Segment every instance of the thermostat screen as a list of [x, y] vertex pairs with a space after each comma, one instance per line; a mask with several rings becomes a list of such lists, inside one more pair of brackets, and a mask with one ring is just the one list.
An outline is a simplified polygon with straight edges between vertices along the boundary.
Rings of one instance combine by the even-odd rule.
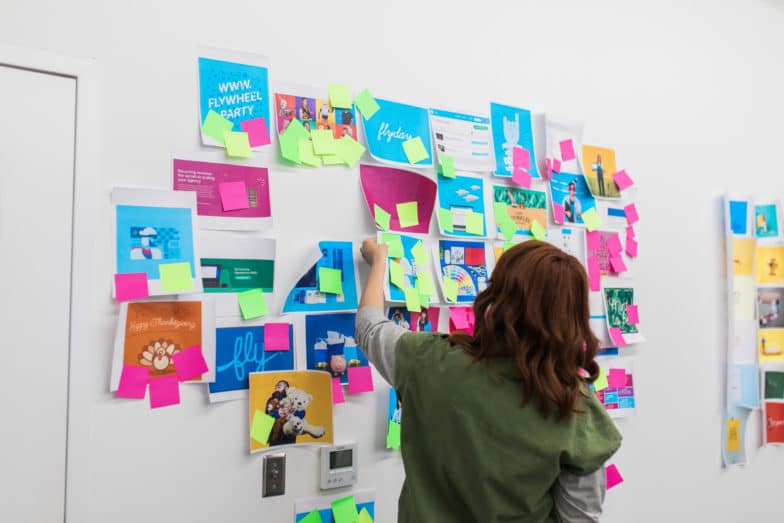
[[349, 468], [352, 466], [352, 449], [339, 451], [330, 452], [330, 469], [332, 470], [336, 469]]

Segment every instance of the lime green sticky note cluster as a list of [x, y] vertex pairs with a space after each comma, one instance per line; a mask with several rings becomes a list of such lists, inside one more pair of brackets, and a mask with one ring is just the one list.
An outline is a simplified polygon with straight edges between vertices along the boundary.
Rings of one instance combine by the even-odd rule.
[[454, 159], [452, 156], [443, 154], [439, 156], [441, 168], [440, 171], [441, 175], [447, 178], [455, 178], [456, 174], [455, 172]]
[[607, 375], [604, 369], [600, 368], [599, 374], [594, 384], [593, 383], [596, 393], [609, 387]]
[[365, 119], [368, 120], [372, 118], [380, 108], [380, 107], [368, 89], [364, 89], [355, 97], [354, 102], [357, 108]]
[[429, 260], [429, 257], [422, 241], [417, 241], [411, 249], [411, 253], [414, 258], [418, 271], [426, 266]]
[[178, 263], [159, 264], [159, 272], [161, 283], [161, 290], [165, 292], [176, 292], [193, 290], [193, 280], [190, 262], [178, 262]]
[[597, 213], [595, 208], [590, 208], [582, 213], [582, 219], [586, 227], [589, 232], [600, 228], [602, 224], [601, 219]]
[[507, 209], [507, 204], [500, 202], [494, 202], [494, 214], [496, 223], [498, 227], [507, 241], [511, 241], [517, 230], [517, 226], [516, 224], [509, 215]]
[[336, 154], [330, 155], [322, 155], [321, 158], [323, 165], [328, 166], [341, 165], [345, 165], [343, 159]]
[[421, 271], [416, 273], [416, 289], [421, 298], [423, 296], [428, 297], [433, 295], [435, 291], [432, 279], [429, 272], [425, 271]]
[[417, 136], [402, 143], [403, 148], [407, 159], [410, 164], [415, 164], [429, 158], [429, 154], [425, 148], [421, 138]]
[[516, 245], [517, 245], [515, 242], [511, 241], [505, 241], [503, 247], [504, 252], [505, 252]]
[[453, 279], [447, 276], [443, 276], [443, 284], [444, 296], [447, 301], [452, 302], [457, 302], [458, 283]]
[[344, 136], [336, 141], [336, 153], [343, 161], [347, 166], [352, 167], [357, 163], [367, 149], [352, 138], [348, 136]]
[[377, 204], [374, 204], [373, 212], [375, 221], [382, 230], [387, 231], [389, 230], [390, 224], [391, 215]]
[[331, 504], [334, 522], [335, 523], [355, 523], [359, 517], [354, 496], [349, 496], [332, 502]]
[[392, 421], [389, 425], [386, 444], [387, 448], [396, 449], [400, 449], [400, 441], [401, 427], [399, 423]]
[[351, 98], [348, 85], [342, 84], [338, 84], [328, 83], [328, 89], [330, 105], [334, 108], [350, 109], [352, 107]]
[[323, 129], [321, 130], [315, 130], [311, 132], [311, 136], [313, 144], [313, 150], [316, 155], [337, 155], [336, 142], [331, 129]]
[[289, 124], [284, 132], [279, 135], [279, 139], [281, 150], [281, 156], [288, 161], [295, 163], [300, 163], [299, 146], [301, 140], [309, 140], [310, 136], [310, 132], [303, 126], [299, 120], [294, 119]]
[[484, 217], [483, 213], [477, 213], [470, 210], [465, 216], [465, 222], [466, 232], [470, 234], [480, 235], [484, 235]]
[[531, 225], [531, 229], [530, 230], [531, 234], [535, 239], [539, 240], [543, 240], [546, 235], [546, 230], [539, 221], [534, 219]]
[[213, 110], [209, 110], [202, 126], [202, 132], [222, 145], [224, 144], [224, 134], [231, 131], [233, 128], [233, 123]]
[[446, 232], [454, 232], [453, 220], [453, 216], [452, 211], [444, 208], [439, 208], [438, 211], [439, 223], [442, 230]]
[[317, 167], [321, 165], [320, 158], [315, 155], [313, 147], [313, 141], [305, 139], [299, 141], [299, 160], [301, 164], [307, 165], [313, 167]]
[[357, 523], [373, 523], [373, 520], [368, 511], [365, 507], [360, 511], [359, 515], [359, 519], [358, 517]]
[[255, 410], [250, 432], [250, 437], [260, 443], [265, 444], [267, 443], [272, 429], [275, 422], [275, 418], [259, 410]]
[[398, 262], [394, 261], [389, 261], [389, 268], [390, 282], [399, 288], [403, 289], [405, 286], [405, 271], [402, 265]]
[[319, 267], [318, 277], [319, 285], [319, 291], [323, 293], [336, 294], [343, 294], [342, 283], [342, 272], [340, 269], [336, 269], [325, 267]]
[[224, 141], [227, 155], [231, 157], [242, 158], [248, 158], [252, 156], [252, 153], [247, 132], [224, 132]]
[[323, 523], [323, 520], [318, 509], [313, 509], [306, 517], [299, 521], [299, 523]]
[[409, 312], [420, 312], [421, 308], [419, 293], [415, 287], [408, 287], [404, 289], [406, 307]]
[[266, 315], [268, 312], [268, 306], [263, 291], [260, 289], [252, 289], [247, 291], [242, 292], [237, 295], [242, 318], [246, 320], [257, 318]]
[[404, 255], [404, 251], [401, 237], [399, 235], [391, 233], [382, 233], [381, 237], [381, 241], [388, 246], [388, 258], [402, 258]]
[[396, 208], [401, 229], [404, 228], [415, 226], [419, 224], [418, 211], [418, 205], [416, 201], [410, 201], [396, 204]]

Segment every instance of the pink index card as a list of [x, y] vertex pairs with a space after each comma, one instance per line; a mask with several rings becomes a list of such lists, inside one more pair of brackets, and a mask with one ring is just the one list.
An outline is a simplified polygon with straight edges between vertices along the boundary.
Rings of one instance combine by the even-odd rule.
[[627, 239], [632, 238], [636, 238], [636, 235], [633, 226], [630, 225], [626, 227], [626, 237]]
[[609, 329], [610, 339], [616, 347], [621, 347], [626, 346], [626, 342], [621, 331], [620, 327], [613, 327]]
[[638, 242], [633, 238], [627, 237], [625, 250], [628, 256], [633, 257], [637, 257], [638, 246]]
[[569, 161], [575, 159], [576, 157], [573, 143], [571, 139], [567, 139], [559, 142], [561, 152], [561, 156], [563, 161]]
[[148, 282], [146, 273], [128, 273], [126, 274], [115, 274], [115, 291], [116, 301], [126, 301], [146, 298], [149, 297]]
[[617, 468], [613, 463], [605, 468], [606, 480], [606, 487], [608, 490], [613, 488], [623, 482], [624, 480]]
[[475, 323], [475, 318], [474, 311], [472, 307], [467, 307], [466, 312], [468, 327], [468, 334], [473, 335]]
[[290, 351], [290, 338], [289, 334], [290, 330], [290, 323], [266, 323], [264, 326], [264, 351]]
[[622, 250], [621, 242], [618, 234], [616, 233], [608, 237], [606, 241], [607, 246], [609, 251], [613, 256], [617, 256]]
[[339, 377], [335, 377], [337, 378], [332, 378], [332, 403], [335, 404], [344, 403], [345, 401], [343, 390]]
[[513, 175], [512, 178], [513, 182], [522, 187], [527, 188], [531, 188], [531, 182], [532, 178], [530, 174], [525, 170], [516, 166], [513, 171]]
[[469, 325], [468, 318], [466, 312], [467, 307], [449, 307], [450, 321], [454, 324], [455, 329], [459, 330], [468, 331], [469, 329]]
[[632, 225], [640, 220], [634, 203], [624, 206], [624, 211], [629, 225]]
[[600, 238], [601, 240], [600, 234], [598, 230], [594, 230], [586, 233], [586, 238], [587, 248], [592, 251], [594, 251], [600, 248]]
[[635, 325], [639, 324], [639, 316], [638, 305], [628, 304], [626, 306], [627, 319], [627, 323]]
[[556, 202], [553, 202], [553, 206], [554, 220], [556, 224], [564, 224], [564, 209], [562, 205]]
[[527, 171], [530, 170], [531, 165], [530, 160], [530, 154], [528, 150], [518, 146], [513, 147], [513, 166], [515, 169], [520, 168]]
[[150, 369], [146, 367], [124, 365], [121, 373], [119, 386], [116, 392], [116, 396], [125, 398], [142, 399], [145, 397], [146, 390]]
[[270, 139], [266, 119], [263, 117], [242, 121], [241, 124], [242, 131], [248, 134], [249, 145], [252, 147], [256, 147], [270, 144]]
[[611, 256], [609, 261], [612, 269], [614, 272], [619, 274], [625, 272], [627, 268], [621, 256]]
[[552, 171], [556, 173], [560, 173], [561, 171], [561, 161], [553, 157], [552, 162]]
[[173, 354], [172, 357], [177, 375], [177, 378], [181, 381], [187, 381], [195, 378], [199, 378], [202, 374], [208, 372], [208, 367], [200, 346], [196, 345]]
[[608, 374], [608, 383], [609, 387], [614, 388], [622, 388], [626, 386], [626, 374], [624, 369], [612, 368]]
[[370, 392], [374, 390], [371, 370], [370, 366], [361, 366], [357, 367], [348, 367], [348, 392], [351, 394], [366, 392]]
[[244, 181], [238, 181], [234, 182], [225, 182], [219, 183], [219, 190], [221, 201], [223, 211], [229, 211], [245, 209], [249, 209], [249, 204], [246, 185]]
[[621, 170], [613, 174], [613, 179], [616, 184], [621, 191], [633, 185], [634, 183], [625, 170]]
[[176, 405], [180, 403], [179, 386], [178, 376], [174, 375], [169, 375], [161, 377], [155, 378], [149, 381], [149, 395], [150, 407], [153, 409], [172, 405]]
[[589, 278], [590, 288], [591, 291], [600, 291], [600, 279], [601, 275], [600, 270], [598, 259], [594, 256], [589, 256], [587, 260]]

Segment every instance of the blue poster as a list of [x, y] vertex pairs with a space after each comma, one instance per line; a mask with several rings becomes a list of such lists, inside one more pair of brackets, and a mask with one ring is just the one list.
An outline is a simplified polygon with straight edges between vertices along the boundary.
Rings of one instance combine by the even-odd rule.
[[[414, 256], [411, 251], [414, 246], [422, 240], [418, 238], [400, 234], [404, 257], [400, 258], [388, 258], [387, 264], [393, 261], [400, 263], [404, 272], [404, 283], [406, 287], [415, 287], [417, 272], [427, 272], [432, 277], [431, 264], [427, 264], [423, 267], [418, 267]], [[388, 279], [385, 283], [385, 290], [388, 290], [387, 300], [393, 302], [405, 303], [405, 294], [404, 290], [391, 283], [391, 275], [388, 275]], [[389, 265], [386, 270], [389, 272]]]
[[440, 274], [439, 281], [443, 290], [442, 277], [447, 277], [456, 281], [458, 285], [457, 296], [457, 303], [468, 303], [473, 302], [476, 296], [488, 286], [489, 275], [488, 273], [485, 246], [484, 242], [478, 241], [446, 240], [439, 240], [438, 250]]
[[322, 370], [329, 373], [334, 377], [339, 377], [343, 385], [348, 383], [347, 368], [352, 367], [369, 366], [368, 360], [357, 345], [354, 336], [354, 332], [356, 317], [355, 313], [335, 313], [329, 314], [307, 315], [305, 319], [306, 327], [306, 341], [307, 369], [312, 370]]
[[499, 104], [491, 102], [490, 111], [496, 169], [495, 176], [511, 177], [513, 169], [513, 147], [519, 146], [529, 151], [531, 159], [531, 164], [529, 172], [533, 178], [540, 178], [534, 156], [535, 152], [531, 114], [529, 110]]
[[248, 374], [252, 372], [294, 370], [293, 339], [293, 327], [289, 326], [289, 340], [291, 349], [287, 351], [264, 351], [264, 326], [250, 326], [248, 327], [220, 328], [216, 329], [216, 374], [215, 381], [209, 384], [209, 391], [211, 396], [221, 393], [244, 390], [248, 390]]
[[564, 224], [583, 224], [582, 213], [591, 208], [596, 208], [596, 202], [590, 191], [586, 181], [583, 175], [567, 173], [552, 173], [552, 177], [549, 183], [552, 202], [562, 205], [564, 209]]
[[408, 161], [402, 146], [403, 142], [416, 137], [420, 137], [428, 154], [428, 158], [415, 164], [419, 166], [433, 166], [431, 134], [427, 109], [376, 98], [380, 108], [370, 120], [363, 118], [364, 129], [370, 154], [377, 160], [409, 165]]
[[[283, 307], [282, 313], [297, 312], [338, 311], [356, 310], [358, 305], [357, 288], [354, 267], [354, 262], [351, 242], [343, 242], [323, 241], [318, 244], [322, 256], [297, 282], [288, 295]], [[319, 292], [318, 277], [318, 270], [319, 266], [342, 270], [342, 284], [343, 294], [338, 295]]]
[[152, 207], [144, 206], [116, 205], [116, 256], [117, 262], [116, 273], [121, 274], [145, 272], [149, 280], [158, 280], [160, 276], [158, 268], [160, 264], [183, 262], [190, 262], [192, 278], [196, 277], [196, 266], [194, 257], [193, 234], [190, 208]]
[[469, 234], [466, 230], [466, 214], [471, 211], [485, 215], [485, 208], [483, 186], [483, 182], [481, 178], [456, 175], [454, 179], [437, 176], [439, 207], [452, 212], [453, 232], [444, 231], [439, 220], [439, 226], [442, 235], [449, 236], [471, 237], [486, 236], [486, 219], [482, 219], [482, 235]]
[[[326, 508], [317, 508], [322, 523], [336, 523], [331, 506], [326, 502]], [[374, 501], [364, 503], [356, 502], [356, 508], [358, 513], [365, 509], [366, 509], [371, 518], [375, 521]], [[310, 511], [304, 511], [295, 513], [295, 522], [299, 522], [306, 518], [310, 513]]]
[[748, 201], [735, 201], [733, 200], [729, 202], [729, 209], [731, 230], [733, 234], [747, 235], [747, 231], [748, 217], [747, 218]]

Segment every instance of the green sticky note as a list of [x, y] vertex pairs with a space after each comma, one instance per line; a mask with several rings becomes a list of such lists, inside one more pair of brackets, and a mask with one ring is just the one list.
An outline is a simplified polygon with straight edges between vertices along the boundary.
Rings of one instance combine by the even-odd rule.
[[540, 221], [533, 219], [530, 230], [531, 234], [535, 239], [539, 240], [543, 240], [546, 235], [546, 231], [544, 227], [538, 222]]
[[399, 449], [400, 445], [400, 436], [401, 428], [401, 424], [393, 421], [389, 423], [387, 438], [387, 448]]
[[161, 290], [165, 292], [175, 292], [193, 290], [193, 280], [190, 262], [178, 262], [178, 263], [159, 264], [159, 272], [161, 283]]
[[402, 143], [403, 148], [407, 159], [410, 164], [415, 164], [429, 158], [429, 154], [425, 148], [421, 138], [417, 136]]
[[505, 241], [503, 247], [504, 252], [505, 252], [516, 245], [517, 245], [515, 242], [511, 241]]
[[224, 141], [227, 155], [231, 157], [242, 158], [248, 158], [252, 156], [252, 152], [250, 146], [247, 132], [224, 132]]
[[[373, 523], [373, 520], [366, 508], [364, 508], [360, 511], [359, 516], [359, 520], [358, 518], [357, 523]], [[398, 447], [395, 448], [399, 448], [399, 441], [398, 443]]]
[[255, 410], [250, 432], [251, 438], [262, 444], [266, 444], [272, 429], [275, 422], [275, 418], [259, 410]]
[[416, 201], [410, 201], [396, 204], [396, 208], [401, 229], [417, 225], [419, 224], [418, 211], [418, 205]]
[[470, 210], [465, 216], [465, 222], [466, 232], [470, 234], [480, 235], [484, 235], [484, 217], [483, 213], [477, 213]]
[[507, 219], [499, 223], [499, 227], [504, 237], [507, 241], [511, 241], [515, 234], [517, 230], [517, 226], [512, 219], [507, 217]]
[[298, 164], [300, 163], [299, 152], [299, 139], [293, 134], [288, 134], [284, 133], [279, 136], [281, 155], [283, 158], [291, 162]]
[[268, 312], [268, 306], [263, 291], [260, 289], [253, 289], [239, 293], [237, 296], [242, 318], [246, 320], [257, 318], [266, 315]]
[[350, 167], [356, 164], [365, 152], [365, 147], [357, 142], [352, 138], [348, 136], [344, 136], [336, 141], [336, 154], [343, 159], [344, 163]]
[[445, 299], [450, 302], [457, 302], [458, 282], [447, 276], [443, 276], [443, 287]]
[[314, 153], [313, 147], [313, 143], [309, 140], [304, 139], [299, 141], [299, 158], [301, 163], [308, 166], [317, 167], [321, 165], [320, 159]]
[[224, 144], [224, 133], [231, 131], [233, 128], [233, 123], [213, 110], [209, 110], [202, 126], [202, 133], [215, 140], [222, 145]]
[[422, 241], [417, 241], [411, 249], [411, 253], [414, 258], [417, 269], [421, 269], [425, 267], [429, 261], [429, 257], [425, 248]]
[[421, 308], [426, 309], [430, 307], [430, 296], [420, 294], [419, 296], [419, 300]]
[[495, 219], [498, 224], [509, 217], [507, 209], [507, 204], [503, 202], [494, 202], [493, 206], [494, 214]]
[[343, 294], [342, 283], [342, 272], [340, 269], [336, 269], [325, 267], [319, 267], [318, 275], [319, 285], [319, 291], [323, 293], [338, 294]]
[[451, 211], [443, 208], [439, 208], [438, 211], [439, 221], [441, 229], [446, 232], [454, 232], [453, 221], [453, 216]]
[[600, 367], [599, 375], [596, 380], [593, 384], [596, 392], [606, 389], [609, 385], [607, 375], [604, 369]]
[[328, 83], [328, 89], [330, 104], [333, 108], [340, 108], [349, 109], [352, 107], [351, 98], [348, 85], [342, 84], [338, 84]]
[[404, 257], [404, 250], [401, 237], [399, 235], [391, 233], [382, 233], [381, 239], [382, 243], [388, 244], [388, 258], [400, 258]]
[[293, 119], [289, 124], [286, 129], [281, 135], [291, 136], [295, 138], [297, 142], [303, 139], [309, 139], [311, 134], [298, 119]]
[[405, 270], [399, 262], [393, 261], [389, 261], [389, 268], [390, 282], [399, 288], [403, 289], [405, 286]]
[[441, 173], [443, 177], [450, 178], [455, 178], [456, 174], [455, 175], [454, 159], [452, 156], [446, 155], [440, 155]]
[[376, 204], [374, 204], [374, 217], [375, 221], [381, 229], [385, 231], [389, 230], [391, 215], [382, 208]]
[[330, 154], [328, 155], [322, 155], [321, 158], [324, 166], [343, 165], [345, 163], [341, 157], [336, 154]]
[[318, 509], [315, 509], [309, 513], [306, 517], [299, 521], [299, 523], [323, 523], [323, 520]]
[[376, 112], [380, 109], [380, 107], [368, 89], [364, 89], [355, 97], [354, 102], [357, 108], [366, 120], [371, 119]]
[[421, 271], [416, 273], [416, 288], [420, 296], [429, 296], [433, 295], [435, 291], [432, 279], [429, 272]]
[[421, 308], [419, 297], [419, 293], [416, 288], [412, 287], [408, 287], [404, 289], [406, 307], [409, 312], [420, 312]]
[[589, 232], [600, 228], [602, 224], [601, 220], [595, 208], [590, 208], [582, 213], [582, 219], [586, 227]]
[[359, 516], [355, 501], [354, 496], [350, 496], [331, 502], [334, 523], [356, 523]]
[[316, 155], [323, 155], [327, 154], [332, 155], [337, 154], [336, 145], [332, 130], [328, 129], [321, 130], [315, 130], [311, 132], [311, 134], [313, 145], [313, 149]]

